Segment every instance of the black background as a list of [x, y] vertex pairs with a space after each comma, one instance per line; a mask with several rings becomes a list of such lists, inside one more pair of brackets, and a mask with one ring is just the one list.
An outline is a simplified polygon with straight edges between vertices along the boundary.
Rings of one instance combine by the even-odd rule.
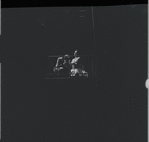
[[[0, 38], [0, 44], [2, 51], [2, 138], [5, 141], [55, 141], [103, 141], [115, 141], [132, 142], [130, 141], [143, 142], [147, 141], [147, 91], [145, 87], [145, 82], [147, 78], [147, 5], [131, 5], [127, 6], [94, 7], [96, 51], [94, 46], [92, 25], [90, 8], [86, 8], [88, 13], [86, 20], [91, 22], [85, 22], [82, 29], [80, 22], [78, 8], [69, 10], [72, 12], [63, 15], [60, 8], [52, 10], [51, 15], [56, 15], [52, 23], [46, 19], [45, 26], [42, 26], [37, 20], [44, 22], [43, 16], [47, 17], [47, 13], [49, 9], [8, 9], [2, 9], [2, 34]], [[67, 51], [70, 53], [74, 51], [76, 47], [80, 49], [81, 54], [93, 54], [97, 59], [97, 78], [86, 80], [45, 80], [44, 77], [45, 58], [50, 54], [52, 55], [62, 53]], [[63, 29], [61, 22], [66, 19]], [[67, 28], [66, 23], [69, 22], [72, 23]], [[70, 33], [71, 41], [67, 40]], [[59, 49], [54, 49], [58, 43]], [[59, 18], [68, 15], [68, 18]]]

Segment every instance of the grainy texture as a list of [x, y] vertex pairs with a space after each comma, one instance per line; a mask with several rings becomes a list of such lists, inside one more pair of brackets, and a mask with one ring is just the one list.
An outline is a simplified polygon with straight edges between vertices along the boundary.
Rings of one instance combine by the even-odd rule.
[[[3, 87], [3, 99], [2, 108], [4, 108], [3, 120], [2, 127], [4, 124], [2, 138], [9, 142], [13, 141], [18, 142], [44, 142], [48, 141], [53, 142], [98, 142], [133, 142], [146, 142], [147, 107], [147, 91], [144, 85], [147, 75], [147, 17], [146, 6], [142, 5], [136, 6], [97, 7], [95, 7], [94, 12], [95, 35], [97, 48], [96, 53], [98, 61], [97, 65], [97, 76], [96, 89], [94, 80], [90, 79], [84, 80], [80, 80], [76, 79], [72, 80], [44, 80], [44, 57], [48, 57], [49, 54], [56, 54], [60, 55], [68, 51], [72, 53], [76, 47], [83, 50], [80, 54], [92, 52], [91, 40], [93, 36], [90, 31], [92, 31], [90, 24], [84, 24], [87, 17], [83, 20], [84, 17], [80, 17], [79, 9], [65, 8], [63, 13], [61, 8], [48, 10], [43, 8], [35, 9], [9, 9], [3, 11], [3, 35], [0, 42], [0, 46], [4, 52], [3, 57]], [[49, 21], [47, 15], [50, 16]]]

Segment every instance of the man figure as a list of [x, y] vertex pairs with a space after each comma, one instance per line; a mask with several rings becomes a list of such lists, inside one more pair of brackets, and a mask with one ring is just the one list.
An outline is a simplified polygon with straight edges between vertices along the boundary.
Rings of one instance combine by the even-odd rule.
[[63, 75], [68, 76], [70, 71], [71, 66], [69, 58], [69, 55], [67, 54], [63, 57], [59, 57], [57, 60], [57, 62], [54, 68], [54, 72], [57, 73], [59, 73]]
[[63, 67], [64, 71], [64, 75], [66, 76], [70, 76], [69, 75], [71, 69], [71, 65], [70, 61], [69, 56], [67, 53], [64, 57]]
[[56, 64], [53, 70], [56, 74], [58, 72], [61, 73], [63, 69], [63, 67], [64, 57], [59, 57], [57, 60]]

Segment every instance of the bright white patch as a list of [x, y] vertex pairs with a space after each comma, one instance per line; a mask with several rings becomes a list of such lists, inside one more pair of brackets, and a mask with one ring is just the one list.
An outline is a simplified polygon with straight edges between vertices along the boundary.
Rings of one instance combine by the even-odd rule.
[[148, 89], [149, 87], [149, 79], [147, 79], [145, 83], [146, 88]]

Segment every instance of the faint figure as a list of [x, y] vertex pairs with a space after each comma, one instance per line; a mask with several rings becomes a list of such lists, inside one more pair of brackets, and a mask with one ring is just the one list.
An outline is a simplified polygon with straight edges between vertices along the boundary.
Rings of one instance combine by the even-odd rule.
[[64, 71], [64, 75], [67, 76], [69, 76], [71, 68], [70, 57], [67, 53], [64, 57], [63, 67]]
[[69, 56], [67, 53], [64, 57], [60, 57], [58, 58], [55, 66], [53, 70], [55, 74], [56, 73], [57, 73], [61, 75], [66, 77], [67, 75], [68, 77], [71, 69], [71, 66]]
[[80, 57], [78, 57], [77, 52], [79, 51], [75, 50], [74, 55], [74, 57], [76, 58], [72, 59], [71, 63], [72, 65], [72, 69], [74, 69], [78, 67], [79, 65], [79, 61]]
[[63, 69], [63, 67], [64, 57], [59, 57], [57, 60], [56, 64], [53, 70], [54, 72], [55, 73], [59, 73], [57, 72], [61, 73]]
[[71, 76], [81, 76], [88, 77], [88, 73], [84, 70], [84, 67], [82, 63], [81, 59], [78, 55], [77, 52], [79, 51], [75, 50], [74, 55], [74, 57], [76, 58], [72, 59], [71, 63], [72, 67], [71, 72], [70, 71]]

